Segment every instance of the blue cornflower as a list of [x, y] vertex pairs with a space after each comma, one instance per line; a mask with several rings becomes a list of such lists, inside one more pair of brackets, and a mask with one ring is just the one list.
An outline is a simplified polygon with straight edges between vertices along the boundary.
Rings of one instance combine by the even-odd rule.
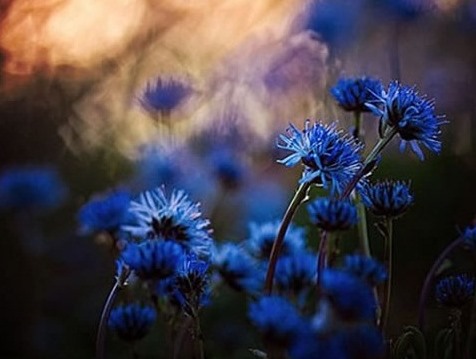
[[175, 241], [183, 246], [190, 251], [204, 257], [209, 256], [212, 241], [210, 237], [209, 221], [201, 217], [200, 205], [190, 201], [184, 191], [180, 191], [174, 190], [169, 197], [166, 196], [164, 188], [163, 187], [150, 191], [146, 191], [140, 194], [138, 199], [131, 201], [130, 209], [131, 219], [131, 223], [127, 225], [121, 226], [123, 230], [139, 238], [144, 238], [153, 239], [160, 238]]
[[[250, 235], [246, 242], [247, 248], [252, 255], [261, 260], [268, 260], [280, 226], [280, 220], [271, 221], [262, 223], [250, 223], [249, 228]], [[287, 231], [285, 239], [281, 250], [282, 255], [286, 255], [295, 253], [303, 249], [305, 245], [305, 232], [303, 228], [297, 227], [290, 225]]]
[[317, 272], [316, 256], [306, 251], [299, 252], [284, 256], [279, 258], [276, 269], [275, 278], [276, 285], [279, 290], [283, 292], [298, 295], [305, 290], [314, 286], [316, 282]]
[[264, 342], [270, 345], [281, 348], [285, 348], [289, 347], [299, 333], [303, 324], [303, 322], [296, 309], [290, 302], [283, 298], [278, 296], [266, 296], [261, 298], [256, 302], [251, 303], [249, 307], [248, 316], [252, 323], [261, 332]]
[[375, 184], [367, 186], [361, 194], [364, 205], [376, 216], [382, 216], [390, 218], [397, 218], [405, 213], [413, 202], [413, 197], [410, 192], [409, 185], [400, 181], [386, 181], [382, 182], [379, 182]]
[[436, 286], [436, 298], [439, 303], [444, 306], [454, 308], [461, 308], [468, 302], [469, 302], [475, 293], [475, 279], [465, 274], [460, 274], [462, 275], [450, 276], [441, 279]]
[[343, 270], [357, 277], [371, 286], [375, 286], [380, 284], [387, 280], [388, 276], [387, 271], [383, 265], [373, 258], [361, 255], [349, 255], [344, 258], [344, 263]]
[[356, 207], [352, 203], [347, 200], [341, 200], [325, 198], [318, 198], [309, 204], [307, 208], [312, 222], [319, 228], [327, 231], [346, 230], [350, 228], [356, 224], [358, 220]]
[[378, 0], [378, 5], [383, 7], [388, 13], [388, 15], [398, 20], [407, 21], [418, 19], [420, 17], [430, 10], [433, 5], [433, 1], [429, 0]]
[[470, 246], [472, 248], [476, 248], [476, 225], [475, 225], [465, 228], [465, 229], [462, 236], [466, 244]]
[[157, 316], [155, 310], [151, 307], [147, 306], [143, 306], [137, 303], [120, 306], [112, 310], [109, 319], [108, 324], [109, 328], [115, 331], [119, 338], [123, 340], [132, 342], [143, 338], [148, 334], [155, 321]]
[[375, 319], [377, 305], [370, 286], [354, 276], [344, 271], [331, 269], [326, 269], [323, 273], [321, 283], [321, 287], [324, 294], [330, 301], [337, 312], [343, 320], [348, 320], [352, 321], [359, 320], [364, 320], [371, 321]]
[[254, 294], [261, 291], [264, 281], [264, 273], [261, 269], [258, 262], [252, 257], [242, 248], [235, 244], [231, 243], [227, 243], [218, 248], [213, 257], [213, 264], [224, 281], [232, 288], [237, 291]]
[[114, 231], [126, 222], [130, 201], [130, 197], [129, 193], [123, 190], [117, 190], [102, 196], [95, 197], [80, 208], [78, 215], [78, 219], [83, 230], [87, 233], [98, 231]]
[[128, 244], [121, 254], [121, 258], [126, 265], [140, 278], [144, 280], [157, 279], [162, 279], [174, 275], [185, 254], [182, 246], [172, 241], [152, 240], [148, 240], [138, 244], [132, 243]]
[[214, 149], [210, 154], [208, 159], [210, 163], [212, 171], [223, 186], [224, 187], [230, 189], [235, 189], [241, 184], [244, 178], [245, 174], [244, 168], [236, 154], [234, 154], [232, 150], [226, 146], [221, 146]]
[[358, 112], [369, 112], [370, 110], [365, 104], [376, 97], [374, 96], [382, 94], [383, 87], [380, 81], [369, 77], [361, 77], [359, 78], [343, 78], [339, 80], [335, 86], [330, 89], [330, 91], [340, 107], [347, 111]]
[[163, 79], [159, 77], [153, 82], [149, 82], [139, 99], [140, 104], [148, 111], [155, 111], [164, 113], [168, 113], [175, 109], [185, 101], [192, 93], [192, 88], [185, 82], [175, 79]]
[[299, 131], [295, 126], [291, 124], [288, 130], [288, 136], [280, 135], [280, 139], [283, 143], [278, 143], [278, 148], [284, 149], [292, 152], [292, 154], [278, 162], [290, 167], [295, 165], [301, 162], [304, 166], [304, 171], [300, 183], [312, 183], [317, 184], [329, 189], [333, 192], [341, 192], [362, 167], [360, 152], [363, 147], [357, 141], [342, 131], [337, 129], [335, 123], [328, 125], [316, 122], [311, 126], [310, 121], [306, 121], [304, 131]]
[[441, 131], [440, 127], [444, 122], [434, 113], [434, 103], [418, 94], [414, 88], [402, 86], [397, 82], [391, 82], [387, 91], [382, 91], [381, 95], [376, 96], [376, 99], [367, 103], [367, 105], [376, 116], [380, 117], [381, 127], [383, 129], [390, 127], [400, 135], [401, 141], [400, 148], [403, 152], [408, 142], [413, 152], [417, 155], [420, 160], [424, 160], [424, 156], [419, 144], [423, 145], [432, 152], [437, 153], [441, 152], [441, 143], [440, 139]]
[[0, 208], [11, 210], [45, 210], [53, 208], [58, 205], [64, 200], [66, 193], [66, 188], [55, 169], [48, 167], [13, 167], [3, 172], [0, 177]]
[[189, 254], [184, 258], [175, 275], [175, 287], [178, 292], [182, 308], [190, 316], [196, 316], [199, 309], [209, 298], [209, 277], [208, 273], [209, 263], [200, 259], [195, 254]]

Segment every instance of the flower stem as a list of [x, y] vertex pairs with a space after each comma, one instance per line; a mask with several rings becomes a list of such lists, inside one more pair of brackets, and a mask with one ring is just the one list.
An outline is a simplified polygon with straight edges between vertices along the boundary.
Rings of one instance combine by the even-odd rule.
[[194, 323], [194, 329], [193, 338], [195, 350], [195, 354], [194, 358], [197, 359], [203, 359], [205, 358], [204, 354], [203, 335], [201, 330], [200, 321], [198, 314], [193, 315]]
[[381, 321], [380, 323], [380, 327], [384, 335], [386, 334], [389, 316], [391, 299], [392, 280], [393, 262], [393, 242], [393, 222], [392, 218], [386, 218], [385, 222], [386, 230], [385, 246], [384, 261], [387, 267], [388, 277], [384, 291], [383, 297]]
[[265, 295], [270, 295], [272, 291], [273, 281], [277, 263], [286, 232], [295, 213], [301, 204], [306, 198], [310, 183], [302, 183], [298, 188], [288, 207], [282, 220], [275, 240], [271, 251], [266, 275], [264, 291]]
[[354, 114], [354, 129], [352, 134], [355, 139], [358, 140], [360, 139], [361, 135], [361, 121], [362, 115], [360, 111], [355, 111]]
[[356, 206], [358, 214], [358, 223], [359, 245], [362, 252], [366, 257], [370, 257], [371, 253], [368, 235], [366, 212], [365, 207], [361, 200], [359, 195], [356, 195], [356, 199], [357, 201]]
[[318, 290], [320, 290], [320, 286], [322, 275], [323, 270], [325, 266], [326, 256], [327, 258], [326, 251], [327, 249], [328, 235], [327, 231], [322, 231], [321, 235], [321, 239], [319, 243], [317, 261], [317, 286]]
[[[474, 294], [473, 299], [471, 310], [468, 334], [466, 341], [465, 355], [465, 359], [476, 358], [476, 294]], [[476, 263], [476, 252], [473, 252], [474, 256], [474, 263]]]
[[424, 327], [425, 313], [425, 308], [429, 293], [432, 280], [435, 274], [440, 267], [443, 262], [450, 253], [456, 248], [465, 243], [463, 238], [459, 238], [451, 243], [441, 252], [439, 256], [433, 264], [430, 270], [427, 274], [424, 282], [420, 296], [419, 303], [419, 312], [418, 323], [419, 329], [423, 332]]

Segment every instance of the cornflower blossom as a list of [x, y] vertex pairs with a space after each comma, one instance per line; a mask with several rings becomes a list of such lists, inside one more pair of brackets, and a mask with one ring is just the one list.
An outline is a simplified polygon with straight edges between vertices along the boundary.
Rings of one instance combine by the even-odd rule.
[[51, 209], [59, 205], [65, 198], [67, 190], [59, 175], [55, 169], [48, 167], [39, 167], [28, 166], [26, 167], [14, 167], [4, 171], [0, 176], [0, 209], [13, 210], [39, 211]]
[[[262, 223], [251, 222], [249, 226], [249, 237], [246, 241], [246, 247], [250, 254], [261, 260], [268, 260], [280, 226], [280, 220], [271, 221]], [[303, 228], [290, 225], [287, 232], [282, 248], [281, 253], [283, 255], [290, 255], [304, 249], [305, 243], [305, 232]]]
[[330, 231], [347, 230], [356, 224], [358, 220], [356, 207], [348, 200], [340, 200], [325, 198], [318, 198], [308, 205], [308, 210], [312, 223], [322, 230]]
[[383, 265], [373, 258], [361, 255], [347, 255], [344, 259], [344, 264], [342, 269], [347, 272], [353, 275], [372, 286], [378, 285], [386, 281], [388, 277], [387, 271]]
[[129, 243], [121, 254], [121, 260], [140, 278], [144, 280], [154, 280], [163, 279], [174, 275], [185, 254], [181, 245], [171, 241], [162, 241], [148, 240], [139, 244], [133, 243]]
[[325, 269], [322, 274], [321, 285], [323, 293], [329, 300], [341, 319], [345, 321], [370, 321], [375, 320], [377, 304], [371, 289], [366, 283], [345, 271], [332, 269]]
[[284, 349], [290, 346], [300, 332], [303, 322], [296, 309], [290, 302], [282, 297], [276, 296], [266, 296], [261, 298], [256, 302], [250, 304], [248, 312], [248, 316], [253, 325], [257, 328], [262, 335], [264, 342], [275, 347]]
[[291, 124], [287, 131], [287, 135], [280, 135], [281, 144], [279, 141], [277, 147], [292, 152], [290, 155], [283, 159], [278, 161], [288, 167], [292, 167], [299, 163], [304, 164], [304, 170], [299, 183], [313, 183], [335, 192], [341, 193], [349, 182], [358, 174], [362, 167], [361, 154], [362, 144], [360, 144], [354, 139], [337, 128], [335, 123], [328, 125], [317, 122], [311, 125], [310, 120], [306, 121], [304, 129], [301, 131]]
[[264, 278], [264, 273], [256, 259], [252, 257], [241, 247], [232, 243], [226, 243], [217, 249], [213, 256], [213, 265], [225, 283], [235, 290], [240, 292], [244, 292], [248, 294], [255, 294], [262, 290]]
[[129, 193], [123, 190], [117, 190], [102, 196], [98, 196], [93, 198], [81, 207], [78, 214], [78, 218], [82, 231], [88, 233], [102, 231], [114, 231], [126, 222], [127, 218], [130, 201], [130, 197]]
[[148, 306], [143, 306], [137, 303], [120, 306], [112, 310], [108, 322], [108, 327], [115, 332], [120, 339], [130, 342], [136, 341], [143, 338], [148, 334], [156, 319], [157, 315], [154, 309]]
[[409, 185], [400, 181], [383, 181], [366, 187], [361, 193], [363, 204], [375, 215], [390, 218], [396, 218], [402, 215], [406, 212], [413, 202], [413, 197], [410, 192]]
[[424, 155], [420, 147], [422, 145], [432, 152], [437, 153], [441, 152], [441, 125], [446, 123], [435, 114], [434, 102], [419, 95], [415, 89], [401, 85], [397, 82], [391, 82], [387, 91], [383, 91], [372, 100], [367, 103], [368, 108], [380, 119], [381, 137], [386, 128], [390, 127], [398, 133], [401, 139], [400, 148], [402, 152], [408, 144], [420, 160], [424, 160]]
[[441, 279], [436, 286], [436, 299], [441, 305], [452, 308], [460, 308], [462, 307], [471, 300], [475, 293], [475, 279], [465, 274], [460, 274], [462, 275], [450, 276]]
[[150, 82], [147, 84], [145, 89], [139, 98], [140, 104], [147, 110], [151, 112], [157, 112], [168, 113], [182, 104], [192, 93], [192, 88], [185, 82], [175, 79], [163, 79], [159, 77], [154, 82]]
[[343, 78], [338, 81], [335, 86], [330, 89], [331, 94], [335, 99], [340, 107], [346, 111], [357, 112], [361, 113], [364, 112], [370, 112], [370, 109], [366, 105], [367, 102], [373, 99], [375, 95], [380, 95], [383, 89], [383, 87], [380, 81], [369, 77], [361, 77], [359, 78]]
[[316, 257], [315, 255], [309, 252], [302, 250], [303, 251], [280, 257], [277, 264], [275, 276], [276, 287], [281, 292], [286, 293], [290, 293], [297, 296], [308, 289], [313, 287], [316, 283], [317, 274]]
[[159, 239], [169, 241], [174, 241], [180, 244], [189, 251], [194, 253], [201, 257], [209, 257], [212, 243], [210, 235], [211, 231], [208, 227], [210, 222], [206, 219], [202, 219], [199, 203], [195, 203], [191, 202], [185, 192], [180, 190], [174, 190], [169, 197], [165, 194], [165, 189], [163, 187], [141, 193], [137, 199], [132, 201], [129, 209], [130, 213], [130, 223], [122, 226], [122, 230], [140, 239]]

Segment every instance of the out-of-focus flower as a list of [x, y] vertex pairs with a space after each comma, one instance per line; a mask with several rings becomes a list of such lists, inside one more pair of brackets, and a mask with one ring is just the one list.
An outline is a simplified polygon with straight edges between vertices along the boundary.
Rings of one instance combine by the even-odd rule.
[[277, 161], [289, 167], [291, 167], [301, 162], [304, 166], [304, 171], [300, 183], [306, 183], [311, 182], [322, 186], [329, 189], [333, 192], [342, 192], [346, 184], [359, 172], [362, 167], [360, 152], [363, 147], [356, 140], [336, 128], [336, 124], [327, 125], [317, 122], [311, 125], [310, 121], [306, 121], [304, 131], [299, 131], [292, 123], [288, 129], [287, 136], [280, 134], [280, 139], [282, 143], [278, 143], [278, 147], [292, 152], [287, 158]]
[[441, 305], [452, 308], [461, 308], [468, 302], [471, 300], [475, 293], [475, 279], [465, 274], [460, 274], [462, 275], [450, 276], [441, 279], [436, 286], [436, 299]]
[[325, 198], [319, 198], [308, 204], [308, 211], [312, 222], [319, 228], [327, 231], [346, 230], [350, 228], [358, 222], [357, 211], [354, 205], [347, 200], [341, 200]]
[[0, 176], [0, 209], [19, 211], [38, 211], [51, 209], [59, 205], [65, 199], [66, 193], [66, 188], [55, 169], [48, 167], [13, 167], [3, 172]]
[[128, 211], [130, 203], [130, 196], [128, 192], [123, 190], [117, 190], [101, 196], [94, 197], [80, 208], [78, 215], [78, 219], [82, 230], [87, 233], [102, 231], [116, 231], [121, 225], [125, 223], [128, 215]]
[[386, 270], [384, 266], [376, 260], [370, 257], [365, 256], [361, 255], [349, 255], [344, 258], [344, 263], [343, 270], [357, 277], [371, 286], [375, 286], [380, 284], [387, 280], [388, 275]]
[[185, 254], [182, 246], [172, 241], [154, 240], [148, 240], [139, 244], [129, 243], [121, 254], [121, 258], [126, 265], [140, 278], [144, 280], [157, 279], [162, 279], [174, 275]]
[[400, 21], [408, 21], [415, 20], [419, 18], [430, 11], [434, 6], [434, 1], [430, 0], [374, 0], [374, 2], [384, 10], [388, 16]]
[[213, 256], [213, 264], [224, 281], [228, 285], [235, 290], [251, 294], [256, 294], [261, 290], [264, 282], [264, 274], [256, 260], [252, 257], [242, 248], [232, 243], [226, 243], [216, 250], [216, 252]]
[[130, 342], [136, 341], [146, 336], [149, 332], [155, 321], [157, 316], [155, 310], [151, 307], [134, 303], [132, 304], [124, 305], [113, 309], [111, 312], [108, 323], [109, 328], [113, 330], [117, 334], [120, 339]]
[[338, 81], [335, 86], [330, 89], [331, 93], [336, 100], [339, 106], [346, 111], [357, 112], [370, 112], [370, 109], [365, 104], [369, 101], [375, 98], [375, 95], [379, 95], [382, 93], [383, 87], [380, 81], [369, 77], [361, 77], [359, 78], [343, 78]]
[[321, 286], [324, 294], [330, 301], [342, 320], [358, 321], [360, 320], [367, 321], [371, 321], [375, 319], [377, 305], [370, 286], [361, 280], [350, 274], [344, 271], [332, 269], [326, 269], [323, 273], [321, 281]]
[[414, 88], [403, 86], [396, 82], [391, 82], [387, 91], [382, 91], [381, 96], [376, 96], [375, 100], [368, 102], [367, 105], [380, 120], [382, 129], [389, 127], [397, 131], [401, 139], [400, 148], [403, 152], [408, 142], [413, 152], [417, 155], [420, 160], [424, 160], [424, 155], [419, 145], [421, 144], [434, 153], [439, 153], [441, 150], [441, 125], [446, 122], [442, 120], [435, 114], [433, 102], [419, 95]]
[[172, 78], [168, 79], [160, 78], [160, 77], [155, 80], [148, 83], [145, 89], [139, 99], [140, 104], [148, 111], [153, 112], [168, 113], [179, 106], [191, 95], [193, 91], [189, 84], [186, 83], [177, 79]]
[[272, 346], [284, 349], [290, 346], [300, 331], [303, 324], [302, 320], [294, 306], [284, 298], [277, 296], [264, 296], [256, 302], [250, 304], [248, 314], [249, 319], [262, 335], [265, 343]]
[[169, 198], [165, 195], [165, 188], [161, 187], [151, 191], [145, 191], [139, 195], [138, 199], [131, 201], [130, 211], [131, 223], [127, 225], [121, 226], [123, 230], [130, 233], [140, 239], [146, 238], [151, 239], [161, 238], [168, 241], [174, 241], [180, 244], [190, 251], [200, 256], [209, 257], [212, 240], [210, 236], [209, 221], [202, 218], [199, 204], [190, 201], [184, 191], [173, 190]]
[[[261, 260], [268, 260], [280, 226], [280, 220], [273, 221], [267, 222], [261, 224], [252, 222], [249, 226], [250, 235], [246, 242], [247, 249], [249, 250], [250, 254]], [[297, 227], [291, 225], [288, 229], [284, 242], [283, 242], [281, 254], [284, 255], [290, 255], [302, 250], [305, 245], [305, 232], [303, 228]]]
[[226, 146], [217, 146], [217, 148], [212, 149], [212, 150], [208, 157], [208, 161], [212, 171], [222, 186], [227, 189], [235, 189], [243, 182], [245, 175], [245, 168], [239, 157], [234, 153], [232, 149]]
[[302, 251], [290, 254], [279, 258], [276, 269], [275, 278], [276, 286], [279, 291], [285, 293], [290, 293], [297, 296], [302, 292], [314, 286], [316, 282], [317, 274], [316, 256], [306, 251]]
[[390, 218], [397, 218], [405, 213], [413, 202], [413, 197], [410, 191], [408, 184], [398, 181], [384, 181], [369, 186], [361, 193], [362, 199], [366, 207], [376, 216], [382, 216]]
[[462, 235], [463, 238], [466, 244], [470, 246], [471, 248], [476, 249], [476, 225], [472, 225], [474, 226], [469, 226], [466, 228], [465, 229]]

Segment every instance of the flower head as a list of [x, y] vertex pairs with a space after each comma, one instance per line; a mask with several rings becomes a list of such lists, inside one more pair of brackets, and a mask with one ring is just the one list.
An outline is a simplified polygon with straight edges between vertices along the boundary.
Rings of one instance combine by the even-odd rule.
[[280, 257], [276, 269], [275, 280], [278, 290], [285, 293], [291, 293], [297, 295], [308, 288], [312, 288], [315, 284], [317, 275], [316, 270], [316, 257], [312, 254], [306, 251], [303, 251]]
[[311, 218], [311, 221], [319, 228], [327, 231], [346, 230], [350, 228], [356, 224], [358, 219], [356, 207], [352, 203], [347, 200], [341, 200], [325, 198], [319, 198], [308, 204], [308, 212]]
[[367, 105], [376, 116], [380, 117], [381, 124], [381, 128], [385, 128], [390, 127], [398, 133], [402, 141], [400, 147], [403, 151], [407, 143], [409, 143], [413, 152], [422, 160], [425, 158], [419, 145], [421, 144], [434, 153], [439, 153], [441, 150], [441, 143], [440, 139], [441, 131], [440, 127], [444, 122], [434, 113], [434, 103], [418, 94], [414, 88], [403, 86], [396, 82], [392, 82], [389, 86], [387, 91], [382, 91], [381, 95], [376, 96], [376, 99], [367, 103]]
[[53, 208], [59, 204], [64, 198], [66, 193], [66, 189], [58, 174], [54, 169], [47, 167], [15, 167], [4, 171], [0, 176], [0, 208], [12, 210], [45, 210]]
[[174, 190], [169, 197], [166, 196], [164, 188], [157, 188], [151, 191], [146, 191], [140, 194], [138, 199], [131, 202], [130, 210], [131, 218], [131, 223], [122, 227], [123, 230], [141, 239], [159, 239], [170, 240], [179, 243], [188, 250], [195, 253], [200, 256], [205, 257], [209, 256], [210, 248], [212, 241], [210, 237], [209, 221], [202, 218], [198, 203], [194, 203], [190, 201], [184, 191], [178, 191]]
[[365, 104], [374, 98], [375, 94], [381, 94], [383, 88], [380, 81], [369, 77], [361, 77], [359, 78], [343, 78], [339, 80], [335, 86], [331, 88], [330, 92], [336, 100], [339, 106], [346, 111], [359, 112], [369, 112], [370, 110]]
[[405, 213], [413, 202], [413, 197], [410, 192], [409, 185], [400, 181], [384, 181], [369, 186], [361, 193], [363, 202], [368, 209], [376, 216], [383, 216], [391, 218], [397, 218]]
[[130, 197], [128, 192], [122, 190], [118, 190], [110, 193], [104, 196], [94, 198], [81, 207], [78, 214], [78, 219], [83, 230], [87, 233], [97, 231], [113, 231], [119, 228], [127, 219], [130, 201]]
[[135, 272], [138, 277], [144, 280], [155, 279], [162, 279], [174, 275], [185, 254], [181, 245], [171, 241], [148, 240], [139, 244], [132, 243], [128, 244], [121, 254], [121, 258], [128, 267]]
[[283, 298], [278, 296], [266, 296], [255, 302], [250, 304], [248, 314], [249, 318], [253, 324], [262, 334], [265, 342], [271, 345], [283, 348], [288, 347], [293, 341], [299, 332], [303, 323], [297, 311], [290, 302]]
[[108, 324], [109, 328], [116, 332], [119, 338], [126, 341], [135, 341], [141, 339], [147, 335], [156, 319], [157, 316], [155, 311], [152, 307], [146, 306], [142, 306], [136, 303], [132, 304], [120, 306], [112, 310], [109, 319]]
[[304, 166], [304, 171], [300, 183], [314, 183], [329, 189], [333, 192], [342, 192], [347, 183], [362, 169], [361, 157], [359, 153], [362, 147], [356, 140], [336, 128], [336, 124], [327, 125], [317, 122], [312, 125], [306, 120], [305, 128], [300, 132], [292, 123], [288, 129], [288, 136], [280, 135], [280, 139], [283, 143], [278, 143], [278, 147], [293, 152], [287, 158], [277, 161], [289, 167], [293, 166], [301, 162]]
[[242, 291], [248, 293], [258, 293], [262, 288], [264, 280], [264, 274], [259, 266], [258, 262], [252, 257], [242, 248], [232, 243], [227, 243], [218, 248], [213, 257], [213, 264], [224, 281], [232, 288], [238, 291]]
[[150, 111], [164, 112], [166, 113], [172, 111], [180, 105], [191, 95], [192, 91], [191, 87], [187, 84], [181, 81], [174, 79], [165, 80], [159, 77], [153, 82], [149, 82], [139, 99], [140, 104], [147, 110]]
[[372, 286], [375, 286], [386, 281], [388, 276], [387, 271], [383, 265], [373, 258], [361, 255], [349, 255], [344, 258], [344, 265], [343, 270], [357, 277]]
[[370, 286], [354, 276], [344, 271], [331, 269], [326, 269], [323, 273], [321, 284], [324, 295], [329, 299], [335, 309], [343, 320], [349, 320], [353, 321], [357, 320], [374, 320], [376, 313], [376, 302]]
[[[247, 248], [252, 255], [262, 260], [268, 260], [280, 226], [280, 220], [261, 223], [261, 224], [252, 222], [249, 226], [250, 235], [246, 242]], [[304, 234], [304, 229], [291, 225], [288, 229], [281, 251], [282, 255], [292, 254], [303, 249], [305, 243]]]
[[436, 298], [439, 303], [444, 306], [454, 308], [460, 308], [470, 301], [475, 293], [475, 279], [465, 274], [460, 274], [462, 275], [449, 276], [440, 280], [436, 286]]

